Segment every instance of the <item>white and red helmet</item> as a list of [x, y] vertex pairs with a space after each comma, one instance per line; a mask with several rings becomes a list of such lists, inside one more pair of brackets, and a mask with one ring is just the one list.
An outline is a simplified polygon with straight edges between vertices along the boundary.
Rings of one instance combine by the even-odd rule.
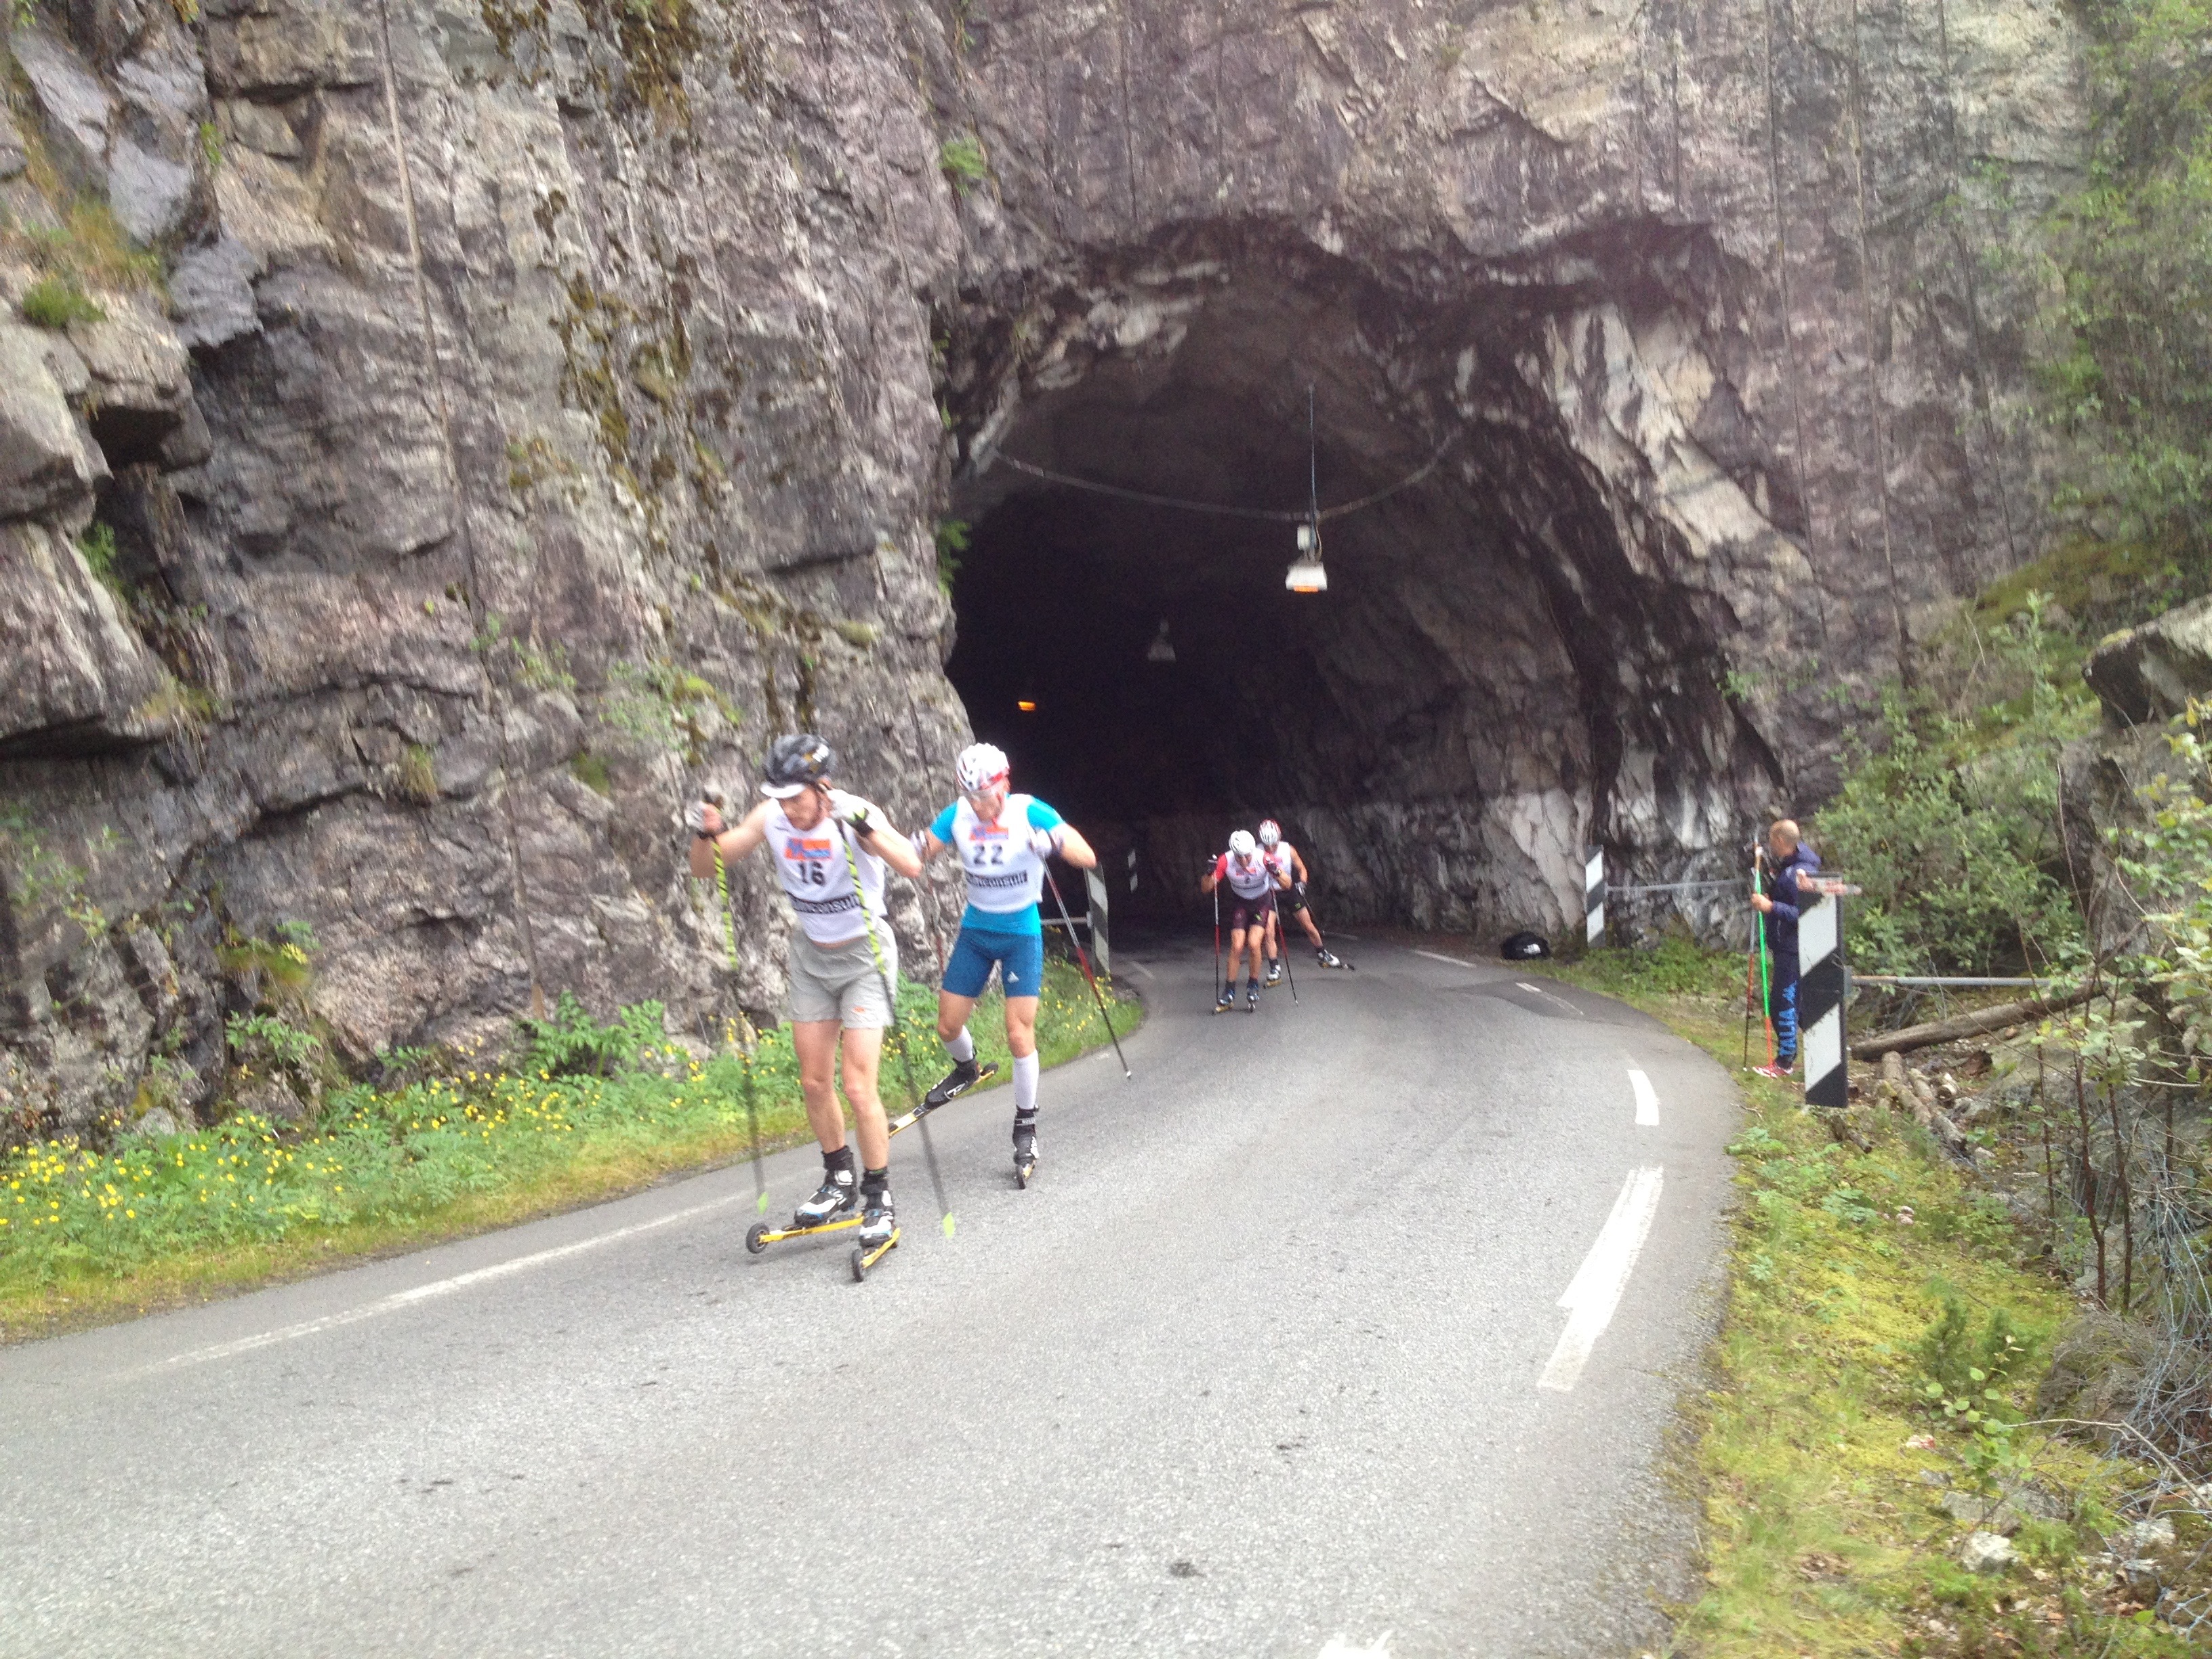
[[1011, 764], [1006, 753], [994, 744], [978, 743], [963, 749], [956, 763], [956, 776], [959, 789], [967, 795], [984, 793], [1009, 779]]
[[1230, 836], [1228, 845], [1230, 852], [1241, 860], [1249, 860], [1255, 854], [1255, 842], [1250, 831], [1239, 829]]
[[1273, 819], [1265, 819], [1258, 825], [1257, 838], [1260, 845], [1271, 850], [1279, 845], [1282, 839], [1281, 826]]

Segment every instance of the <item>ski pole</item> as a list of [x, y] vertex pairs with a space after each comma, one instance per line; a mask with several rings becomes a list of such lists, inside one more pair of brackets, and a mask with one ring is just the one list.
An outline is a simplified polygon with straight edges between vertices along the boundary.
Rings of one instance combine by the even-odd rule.
[[1215, 965], [1214, 980], [1218, 985], [1221, 981], [1221, 954], [1218, 884], [1218, 880], [1212, 890], [1213, 911], [1213, 937]]
[[[1753, 920], [1753, 939], [1747, 950], [1747, 975], [1742, 1041], [1742, 1066], [1748, 1068], [1748, 1043], [1757, 981], [1757, 957], [1762, 920], [1754, 904]], [[1754, 898], [1758, 892], [1758, 849], [1754, 844], [1753, 851], [1751, 890]]]
[[1282, 925], [1271, 902], [1270, 913], [1270, 926], [1280, 931], [1279, 959], [1282, 963], [1293, 997], [1294, 1006], [1299, 1002], [1295, 981], [1295, 974], [1291, 965], [1291, 952], [1288, 942], [1286, 925]]
[[[886, 995], [893, 1038], [897, 1042], [908, 1094], [918, 1105], [923, 1099], [913, 1073], [910, 1048], [898, 1009], [896, 991], [885, 966], [867, 907], [849, 826], [839, 823], [839, 842], [845, 854], [855, 897], [859, 901], [873, 962]], [[920, 1121], [926, 1160], [942, 1219], [942, 1231], [949, 1239], [955, 1235], [955, 1218], [949, 1207], [926, 1115]]]
[[[744, 1095], [757, 1192], [757, 1213], [765, 1214], [768, 1204], [752, 1064], [753, 1030], [749, 1017], [741, 1007], [738, 1013], [747, 1036], [741, 1049]], [[728, 962], [734, 980], [738, 969], [726, 868], [718, 840], [713, 843], [718, 900]], [[706, 790], [704, 797], [720, 811], [722, 799], [718, 790]]]
[[1076, 951], [1082, 972], [1093, 994], [1117, 1057], [1124, 1067], [1125, 1080], [1131, 1080], [1133, 1077], [1119, 1043], [1100, 989], [1088, 962], [1087, 953], [1075, 938], [1071, 918], [1055, 880], [1048, 866], [1044, 870], [1045, 878], [1059, 908], [1070, 944]]

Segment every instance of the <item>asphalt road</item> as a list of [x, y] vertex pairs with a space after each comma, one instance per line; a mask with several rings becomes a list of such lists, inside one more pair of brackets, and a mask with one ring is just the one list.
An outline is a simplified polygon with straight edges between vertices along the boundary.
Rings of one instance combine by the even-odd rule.
[[[1665, 1433], [1711, 1332], [1733, 1109], [1721, 1070], [1637, 1013], [1558, 985], [1353, 941], [1358, 973], [1306, 971], [1253, 1015], [1211, 1016], [1206, 955], [1152, 953], [1124, 966], [1154, 1011], [1128, 1051], [1136, 1081], [1097, 1055], [1045, 1076], [1039, 1184], [1015, 1188], [1004, 1089], [960, 1101], [932, 1121], [958, 1230], [941, 1235], [915, 1134], [894, 1147], [904, 1241], [861, 1285], [848, 1275], [848, 1236], [745, 1254], [752, 1177], [743, 1165], [526, 1227], [189, 1311], [0, 1352], [0, 1655], [1633, 1655], [1663, 1633], [1655, 1599], [1683, 1593], [1690, 1522], [1667, 1477]], [[811, 1191], [819, 1165], [811, 1152], [770, 1161], [779, 1211]]]

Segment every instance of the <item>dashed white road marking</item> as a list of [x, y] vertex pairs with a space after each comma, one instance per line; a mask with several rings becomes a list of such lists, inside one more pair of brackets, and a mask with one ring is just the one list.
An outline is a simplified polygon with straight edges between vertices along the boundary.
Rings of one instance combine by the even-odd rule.
[[1428, 959], [1464, 968], [1474, 968], [1476, 964], [1460, 958], [1416, 948], [1413, 953]]
[[1559, 1303], [1571, 1316], [1538, 1382], [1539, 1388], [1564, 1393], [1573, 1389], [1598, 1339], [1608, 1325], [1650, 1230], [1663, 1186], [1663, 1168], [1650, 1167], [1632, 1170], [1597, 1240]]
[[1655, 1091], [1647, 1075], [1639, 1069], [1629, 1068], [1628, 1074], [1636, 1103], [1636, 1123], [1638, 1127], [1657, 1127], [1659, 1123], [1658, 1100]]
[[1582, 1010], [1571, 1002], [1540, 986], [1524, 981], [1516, 981], [1516, 988], [1543, 999], [1563, 1009], [1577, 1018], [1583, 1018]]
[[1150, 979], [1157, 979], [1157, 975], [1152, 969], [1143, 963], [1129, 958], [1126, 963], [1126, 966], [1132, 971]]
[[404, 1290], [340, 1312], [182, 1353], [122, 1375], [129, 1376], [143, 1376], [228, 1358], [396, 1311], [487, 1282], [690, 1219], [751, 1197], [739, 1193], [648, 1220]]
[[1388, 1645], [1392, 1632], [1387, 1631], [1370, 1646], [1355, 1646], [1343, 1636], [1334, 1637], [1321, 1651], [1320, 1659], [1389, 1659]]

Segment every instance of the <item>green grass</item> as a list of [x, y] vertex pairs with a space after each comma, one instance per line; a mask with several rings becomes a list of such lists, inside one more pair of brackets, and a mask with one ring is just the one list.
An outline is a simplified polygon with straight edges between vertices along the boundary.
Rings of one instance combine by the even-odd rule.
[[[635, 1066], [603, 1078], [588, 1068], [612, 1050], [539, 1046], [540, 1060], [561, 1053], [581, 1072], [461, 1068], [392, 1090], [342, 1090], [313, 1128], [289, 1130], [245, 1113], [189, 1133], [130, 1143], [107, 1152], [70, 1141], [45, 1143], [0, 1158], [0, 1335], [17, 1337], [111, 1317], [494, 1226], [629, 1191], [666, 1174], [748, 1156], [747, 1069], [732, 1035], [724, 1051], [702, 1062], [673, 1049], [647, 1050]], [[750, 1070], [764, 1143], [779, 1147], [808, 1140], [788, 1027], [761, 1036]], [[1100, 1017], [1073, 967], [1050, 963], [1039, 1018], [1039, 1054], [1049, 1066], [1103, 1042]], [[900, 1026], [917, 1086], [925, 1089], [944, 1068], [931, 991], [902, 984]], [[1007, 1066], [1002, 1004], [995, 993], [979, 1006], [972, 1027], [980, 1057]], [[884, 1098], [895, 1112], [911, 1102], [896, 1040], [883, 1063]], [[1140, 1018], [1134, 1004], [1119, 1005], [1115, 1026], [1125, 1035]]]
[[53, 331], [65, 330], [71, 323], [104, 321], [105, 312], [82, 293], [75, 282], [65, 277], [50, 276], [41, 278], [25, 293], [20, 304], [24, 320], [36, 327]]
[[[1741, 1073], [1742, 959], [1674, 942], [1655, 951], [1599, 951], [1575, 963], [1522, 964], [1610, 994], [1654, 1014], [1735, 1071], [1747, 1118], [1729, 1150], [1739, 1160], [1725, 1317], [1709, 1385], [1692, 1397], [1689, 1474], [1702, 1497], [1706, 1591], [1680, 1613], [1676, 1652], [1753, 1659], [1781, 1655], [2168, 1655], [2186, 1648], [2082, 1558], [2100, 1549], [2118, 1489], [2137, 1472], [2032, 1425], [1996, 1441], [1944, 1413], [1926, 1392], [1933, 1370], [1963, 1370], [1958, 1351], [1986, 1340], [1999, 1310], [2030, 1351], [1984, 1405], [2015, 1421], [2026, 1414], [2071, 1300], [2016, 1233], [2001, 1201], [1960, 1175], [1906, 1118], [1861, 1111], [1872, 1150], [1837, 1142], [1789, 1085]], [[1941, 1510], [1939, 1481], [1969, 1489], [1988, 1477], [1989, 1449], [2002, 1443], [2040, 1487], [2071, 1504], [2070, 1522], [2032, 1523], [2014, 1540], [2023, 1559], [2004, 1577], [1968, 1575], [1953, 1559], [1967, 1528]], [[1940, 1340], [1948, 1303], [1965, 1316]], [[2203, 1542], [2178, 1518], [2186, 1547]]]

